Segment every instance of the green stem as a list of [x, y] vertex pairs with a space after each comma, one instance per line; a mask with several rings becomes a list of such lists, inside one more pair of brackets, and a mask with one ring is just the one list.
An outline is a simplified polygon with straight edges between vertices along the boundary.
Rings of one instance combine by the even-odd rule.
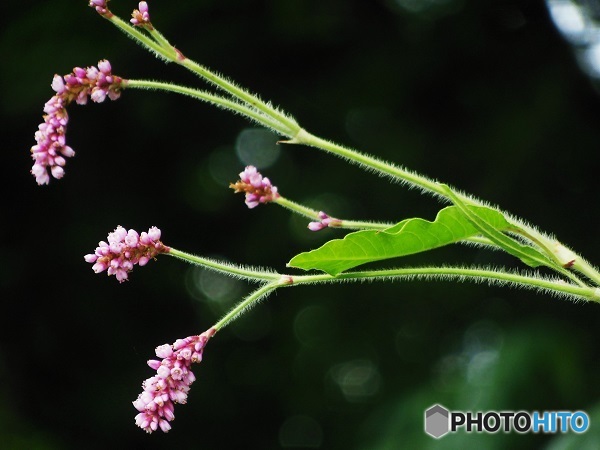
[[[177, 52], [172, 46], [164, 47], [158, 42], [136, 28], [127, 22], [124, 21], [114, 14], [109, 16], [103, 16], [118, 28], [141, 45], [149, 50], [159, 57], [160, 57], [168, 62], [175, 62], [177, 58]], [[167, 40], [163, 38], [165, 42]]]
[[169, 52], [169, 54], [174, 54], [176, 55], [177, 53], [175, 49], [163, 35], [157, 29], [153, 28], [149, 31], [149, 32], [151, 36], [161, 47]]
[[133, 88], [149, 90], [159, 90], [176, 93], [191, 97], [240, 114], [266, 127], [283, 134], [287, 129], [283, 125], [275, 121], [254, 109], [249, 107], [234, 100], [232, 100], [216, 95], [204, 90], [194, 89], [174, 84], [147, 80], [138, 80], [128, 79], [123, 82], [124, 88]]
[[580, 256], [576, 255], [578, 258], [571, 268], [581, 273], [587, 277], [591, 280], [600, 285], [600, 277], [598, 269], [593, 266], [587, 261]]
[[223, 77], [213, 72], [201, 65], [186, 57], [172, 45], [168, 41], [158, 30], [154, 29], [150, 31], [152, 38], [114, 15], [106, 18], [124, 32], [143, 46], [150, 50], [158, 56], [169, 62], [174, 62], [181, 65], [210, 83], [246, 104], [246, 108], [255, 110], [255, 117], [264, 115], [271, 118], [273, 122], [279, 123], [278, 128], [268, 124], [264, 126], [272, 128], [287, 137], [292, 137], [298, 133], [300, 127], [294, 119], [278, 110], [269, 103], [262, 101], [256, 96]]
[[176, 249], [170, 248], [168, 254], [182, 260], [220, 272], [235, 278], [242, 278], [264, 284], [245, 298], [220, 319], [214, 326], [218, 331], [260, 301], [277, 288], [287, 286], [296, 286], [304, 284], [316, 284], [370, 280], [421, 279], [488, 281], [490, 284], [505, 285], [537, 290], [546, 293], [582, 300], [600, 302], [600, 288], [574, 285], [561, 280], [552, 280], [533, 275], [526, 275], [482, 268], [442, 267], [405, 268], [382, 270], [347, 272], [334, 276], [327, 274], [301, 275], [281, 275], [275, 272], [252, 268], [247, 268], [185, 253]]
[[369, 271], [346, 272], [333, 276], [324, 274], [297, 276], [291, 277], [291, 285], [301, 284], [324, 283], [365, 280], [366, 279], [384, 279], [415, 278], [443, 279], [486, 281], [495, 284], [508, 284], [512, 286], [543, 291], [563, 296], [569, 296], [590, 301], [600, 302], [600, 288], [571, 284], [561, 280], [552, 280], [539, 277], [487, 269], [455, 267], [425, 267], [421, 268], [409, 268]]
[[252, 267], [243, 267], [238, 265], [221, 262], [212, 259], [194, 255], [175, 249], [171, 247], [167, 254], [190, 263], [202, 266], [209, 269], [237, 278], [244, 279], [255, 282], [273, 281], [281, 279], [281, 275], [273, 271], [268, 271]]
[[486, 281], [491, 284], [512, 286], [536, 290], [576, 300], [582, 300], [600, 302], [600, 288], [584, 287], [567, 283], [561, 280], [551, 280], [538, 277], [486, 269], [473, 268], [439, 267], [423, 267], [421, 268], [408, 268], [370, 271], [348, 272], [333, 276], [326, 274], [291, 276], [287, 275], [280, 276], [278, 280], [271, 281], [254, 291], [240, 302], [219, 320], [213, 327], [219, 330], [237, 318], [279, 287], [291, 287], [306, 284], [318, 284], [355, 281], [374, 280], [413, 279], [463, 280]]
[[385, 223], [365, 221], [357, 221], [344, 219], [340, 219], [340, 225], [333, 225], [332, 228], [337, 228], [357, 230], [377, 230], [382, 231], [394, 225], [390, 223]]
[[[389, 223], [362, 221], [358, 221], [342, 219], [336, 219], [340, 223], [331, 227], [338, 228], [358, 230], [376, 230], [383, 231], [395, 225], [396, 224]], [[282, 196], [279, 196], [271, 201], [291, 211], [300, 215], [316, 221], [320, 220], [318, 211], [288, 199]], [[481, 236], [465, 239], [463, 242], [482, 245], [499, 249], [501, 248], [488, 239]]]
[[339, 156], [350, 162], [358, 165], [368, 170], [373, 170], [381, 174], [389, 176], [404, 183], [419, 187], [423, 190], [437, 195], [446, 199], [446, 196], [440, 184], [426, 177], [417, 174], [400, 167], [370, 156], [323, 139], [309, 133], [302, 128], [288, 143], [296, 143], [311, 146]]
[[238, 86], [232, 82], [220, 76], [201, 65], [186, 57], [182, 59], [177, 59], [176, 62], [221, 89], [225, 91], [278, 122], [284, 126], [280, 132], [287, 137], [292, 137], [298, 133], [301, 128], [294, 119], [279, 111], [270, 104], [261, 100], [256, 96]]
[[225, 314], [213, 327], [217, 330], [219, 330], [241, 315], [257, 303], [265, 298], [274, 290], [284, 285], [284, 283], [279, 281], [275, 281], [262, 286], [254, 291]]
[[[319, 211], [307, 207], [296, 202], [290, 200], [282, 196], [273, 199], [272, 203], [275, 203], [293, 212], [312, 220], [319, 221]], [[340, 223], [332, 226], [334, 228], [339, 228], [357, 230], [384, 230], [394, 225], [390, 223], [384, 223], [364, 221], [357, 221], [342, 219], [336, 219]]]
[[279, 197], [274, 198], [272, 202], [277, 204], [291, 211], [309, 219], [314, 220], [319, 220], [318, 215], [319, 211], [310, 208], [288, 199], [282, 196], [277, 196]]

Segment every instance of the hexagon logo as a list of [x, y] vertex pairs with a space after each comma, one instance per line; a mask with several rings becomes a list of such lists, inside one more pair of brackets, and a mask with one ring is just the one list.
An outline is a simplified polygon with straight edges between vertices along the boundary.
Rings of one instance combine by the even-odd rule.
[[425, 429], [426, 433], [435, 438], [438, 439], [449, 432], [449, 411], [440, 405], [434, 405], [425, 411]]

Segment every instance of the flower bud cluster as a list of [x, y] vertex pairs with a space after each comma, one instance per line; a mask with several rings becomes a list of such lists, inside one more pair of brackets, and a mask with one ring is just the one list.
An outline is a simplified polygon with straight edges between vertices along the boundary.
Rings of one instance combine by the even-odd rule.
[[50, 180], [50, 174], [58, 180], [64, 176], [64, 167], [66, 159], [75, 155], [74, 150], [66, 144], [66, 128], [68, 121], [67, 105], [73, 101], [82, 105], [86, 104], [89, 98], [98, 103], [103, 102], [107, 96], [113, 101], [119, 98], [123, 81], [120, 77], [112, 76], [110, 63], [106, 60], [98, 62], [98, 67], [91, 66], [86, 68], [76, 67], [73, 72], [63, 77], [59, 75], [54, 76], [51, 86], [56, 93], [44, 106], [44, 122], [38, 126], [38, 131], [34, 134], [37, 144], [31, 147], [31, 152], [34, 162], [31, 171], [39, 185], [48, 184]]
[[341, 226], [341, 220], [333, 218], [329, 216], [321, 210], [318, 214], [319, 221], [313, 221], [308, 224], [308, 228], [312, 231], [319, 231], [325, 228], [330, 227]]
[[153, 28], [150, 21], [149, 10], [147, 2], [143, 1], [139, 3], [138, 8], [132, 12], [132, 19], [130, 19], [130, 23], [136, 26], [141, 28], [145, 28], [151, 31]]
[[186, 404], [190, 386], [196, 379], [190, 368], [192, 363], [201, 362], [204, 348], [207, 342], [216, 332], [216, 328], [212, 328], [199, 335], [177, 340], [173, 345], [166, 344], [156, 348], [156, 356], [161, 360], [148, 360], [148, 366], [157, 371], [156, 375], [144, 381], [142, 385], [143, 391], [133, 403], [134, 407], [140, 412], [135, 418], [136, 425], [150, 433], [160, 428], [164, 432], [168, 432], [171, 428], [170, 421], [174, 420], [174, 407], [175, 403]]
[[108, 275], [114, 275], [120, 283], [128, 279], [128, 274], [136, 264], [143, 266], [153, 259], [159, 254], [169, 252], [170, 248], [164, 245], [160, 240], [161, 234], [161, 230], [156, 227], [150, 228], [147, 233], [143, 231], [140, 235], [133, 229], [127, 230], [119, 225], [114, 232], [108, 234], [108, 242], [101, 241], [93, 254], [89, 254], [84, 257], [85, 261], [94, 264], [92, 268], [96, 274], [107, 270]]
[[254, 166], [247, 166], [244, 171], [239, 174], [240, 180], [235, 183], [230, 183], [230, 188], [234, 189], [235, 193], [245, 192], [245, 204], [251, 209], [257, 206], [261, 203], [268, 203], [279, 197], [277, 187], [272, 185], [271, 181], [267, 177], [263, 177]]
[[89, 6], [93, 8], [101, 15], [112, 15], [112, 14], [109, 10], [107, 4], [109, 0], [90, 0], [89, 2]]

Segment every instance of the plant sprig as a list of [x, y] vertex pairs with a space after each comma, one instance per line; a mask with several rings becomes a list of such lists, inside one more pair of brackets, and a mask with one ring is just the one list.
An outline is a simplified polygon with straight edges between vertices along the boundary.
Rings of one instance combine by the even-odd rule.
[[[518, 257], [529, 266], [545, 266], [582, 287], [588, 286], [571, 271], [576, 271], [584, 275], [596, 285], [600, 284], [600, 274], [597, 269], [553, 238], [522, 220], [489, 205], [469, 195], [460, 192], [432, 179], [371, 156], [326, 140], [312, 134], [301, 127], [292, 116], [282, 111], [226, 78], [193, 61], [172, 45], [149, 21], [138, 28], [111, 14], [101, 14], [133, 39], [162, 59], [181, 65], [209, 83], [225, 94], [189, 88], [170, 83], [128, 79], [123, 87], [167, 91], [189, 96], [239, 114], [276, 132], [287, 139], [280, 142], [287, 144], [301, 144], [331, 153], [365, 169], [418, 188], [439, 198], [443, 201], [453, 203], [476, 231], [461, 237], [460, 233], [448, 240], [434, 235], [435, 244], [413, 245], [410, 249], [402, 245], [390, 252], [390, 237], [400, 228], [418, 223], [423, 219], [408, 219], [390, 227], [373, 226], [377, 231], [361, 231], [348, 235], [342, 242], [355, 243], [359, 238], [369, 245], [381, 245], [381, 251], [371, 250], [372, 256], [358, 255], [348, 248], [355, 244], [340, 247], [337, 240], [326, 243], [323, 247], [307, 254], [325, 253], [335, 245], [337, 250], [330, 255], [331, 264], [337, 264], [338, 269], [330, 271], [322, 266], [303, 263], [299, 267], [329, 271], [331, 275], [338, 276], [344, 271], [357, 265], [353, 262], [341, 263], [345, 261], [362, 259], [366, 262], [385, 259], [428, 250], [437, 246], [469, 240], [494, 246]], [[283, 198], [279, 203], [283, 206], [305, 216], [314, 216], [315, 211]], [[496, 214], [502, 217], [502, 224], [490, 224], [487, 219], [476, 212], [485, 210], [487, 215]], [[369, 228], [368, 223], [347, 221], [351, 228]], [[291, 259], [292, 266], [308, 257], [306, 252]], [[358, 253], [364, 253], [364, 246]], [[516, 240], [511, 234], [521, 238]], [[365, 241], [364, 236], [372, 236]], [[402, 235], [405, 241], [407, 234]]]

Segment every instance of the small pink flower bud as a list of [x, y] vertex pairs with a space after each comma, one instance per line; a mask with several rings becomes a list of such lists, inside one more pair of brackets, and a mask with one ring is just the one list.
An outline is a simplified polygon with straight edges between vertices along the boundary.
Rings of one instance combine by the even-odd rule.
[[161, 234], [161, 230], [156, 227], [151, 227], [148, 232], [148, 234], [149, 238], [153, 241], [157, 241], [160, 240]]
[[105, 59], [98, 62], [98, 70], [104, 74], [110, 75], [112, 68], [110, 62]]
[[98, 256], [94, 254], [88, 254], [84, 256], [85, 261], [89, 263], [93, 263], [97, 261]]
[[155, 352], [157, 357], [165, 359], [165, 358], [169, 358], [173, 353], [173, 349], [171, 345], [167, 344], [165, 344], [160, 346], [156, 347]]
[[180, 367], [176, 367], [172, 369], [171, 368], [170, 373], [171, 377], [175, 380], [181, 380], [183, 377], [183, 372], [181, 368]]
[[[79, 82], [81, 84], [85, 82], [85, 78], [86, 78], [91, 81], [95, 81], [98, 80], [99, 75], [100, 71], [97, 67], [93, 66], [91, 66], [84, 69], [78, 68], [79, 70], [79, 74], [83, 72], [84, 76], [82, 77], [77, 77]], [[100, 66], [100, 61], [99, 64]]]
[[107, 92], [103, 90], [94, 88], [92, 91], [90, 98], [95, 102], [98, 103], [102, 103], [106, 97], [107, 96]]
[[157, 376], [164, 379], [170, 376], [171, 372], [167, 367], [161, 365], [157, 370]]
[[107, 265], [103, 262], [95, 262], [97, 263], [93, 265], [92, 270], [96, 273], [100, 273], [106, 270], [107, 270]]
[[58, 94], [60, 94], [64, 92], [65, 88], [65, 86], [63, 78], [59, 75], [55, 75], [52, 82], [51, 86], [54, 91]]
[[308, 224], [308, 228], [312, 231], [319, 231], [327, 227], [326, 226], [321, 222], [311, 222]]
[[172, 402], [167, 402], [163, 408], [163, 410], [164, 416], [166, 420], [170, 421], [174, 420], [175, 416], [174, 415], [174, 406]]
[[180, 350], [179, 353], [178, 359], [182, 359], [189, 360], [191, 359], [192, 351], [192, 350], [186, 347]]
[[148, 360], [147, 363], [149, 367], [155, 370], [156, 370], [160, 367], [161, 363], [161, 361], [155, 360]]
[[167, 432], [171, 429], [171, 426], [168, 421], [163, 419], [164, 420], [159, 420], [159, 426], [162, 431], [166, 433]]
[[125, 244], [129, 247], [134, 248], [138, 245], [139, 235], [135, 230], [131, 229], [130, 229], [127, 234], [125, 238]]

